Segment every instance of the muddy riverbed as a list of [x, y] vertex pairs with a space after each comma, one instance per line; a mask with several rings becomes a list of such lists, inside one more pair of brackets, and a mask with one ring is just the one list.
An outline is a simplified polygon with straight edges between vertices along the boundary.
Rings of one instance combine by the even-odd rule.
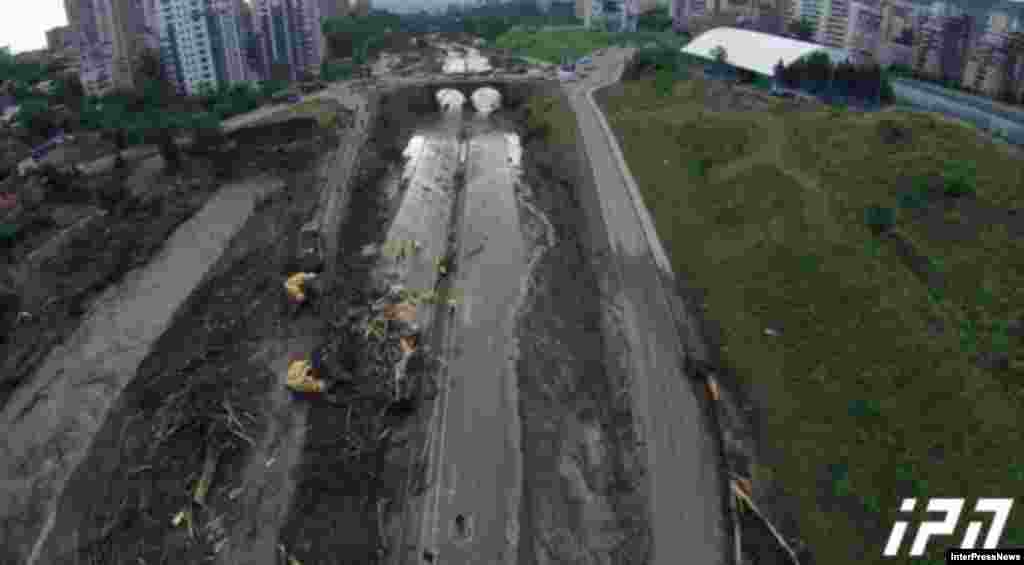
[[[89, 453], [69, 478], [50, 515], [41, 508], [24, 523], [4, 522], [2, 534], [28, 536], [9, 544], [1, 561], [44, 563], [303, 563], [419, 563], [439, 551], [444, 563], [490, 563], [492, 554], [514, 563], [644, 563], [650, 549], [646, 502], [637, 489], [642, 467], [632, 449], [630, 403], [621, 383], [611, 383], [603, 367], [600, 303], [585, 241], [590, 229], [578, 207], [578, 191], [587, 190], [582, 151], [553, 145], [525, 127], [525, 102], [531, 95], [561, 96], [556, 85], [497, 85], [498, 101], [453, 83], [463, 99], [443, 109], [436, 88], [413, 88], [373, 96], [371, 136], [361, 151], [332, 269], [320, 274], [322, 291], [309, 307], [294, 313], [284, 299], [283, 279], [298, 268], [299, 234], [320, 201], [318, 172], [337, 138], [313, 127], [283, 151], [244, 129], [238, 142], [249, 148], [226, 168], [236, 178], [271, 174], [284, 186], [262, 201], [155, 343], [99, 428]], [[291, 393], [282, 385], [289, 361], [315, 356], [328, 391], [314, 394]], [[415, 303], [415, 321], [392, 319], [373, 306]], [[489, 469], [504, 468], [505, 454], [518, 461], [515, 471], [484, 478]], [[436, 296], [411, 300], [396, 285]], [[475, 410], [475, 404], [495, 406], [498, 419]], [[487, 491], [493, 506], [472, 493]]]

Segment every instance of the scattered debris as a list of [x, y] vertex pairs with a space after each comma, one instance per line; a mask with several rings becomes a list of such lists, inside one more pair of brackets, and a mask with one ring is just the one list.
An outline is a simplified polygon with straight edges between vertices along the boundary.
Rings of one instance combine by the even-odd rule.
[[313, 368], [309, 362], [305, 360], [296, 360], [291, 363], [288, 370], [287, 379], [287, 386], [291, 389], [297, 392], [310, 393], [320, 393], [325, 391], [326, 387], [325, 383], [321, 380], [315, 377]]
[[374, 244], [368, 244], [361, 247], [360, 255], [367, 258], [376, 256], [380, 254], [380, 250], [378, 246]]
[[383, 318], [389, 321], [397, 321], [407, 323], [411, 323], [415, 321], [417, 310], [416, 305], [408, 301], [388, 305], [383, 308]]
[[719, 388], [717, 382], [712, 375], [708, 374], [706, 378], [707, 387], [712, 400], [716, 402], [720, 400], [720, 395]]
[[316, 279], [318, 275], [314, 273], [297, 273], [290, 275], [285, 283], [285, 288], [289, 298], [294, 303], [299, 304], [304, 303], [307, 297], [306, 292], [306, 284], [311, 281]]
[[280, 552], [282, 558], [286, 561], [287, 565], [302, 565], [302, 563], [285, 549], [284, 545], [279, 544], [278, 548]]
[[210, 488], [216, 469], [219, 458], [219, 451], [210, 444], [207, 448], [206, 456], [201, 476], [197, 482], [193, 494], [193, 501], [201, 506], [205, 504], [205, 500]]
[[734, 497], [757, 516], [761, 520], [783, 549], [786, 551], [794, 565], [801, 565], [796, 553], [771, 522], [761, 512], [753, 501], [751, 496], [744, 491], [744, 487], [749, 488], [749, 480], [745, 485], [741, 485], [738, 480], [741, 477], [735, 477], [730, 481], [731, 487]]
[[186, 509], [179, 511], [172, 519], [172, 525], [175, 527], [181, 527], [183, 523], [187, 527], [190, 537], [195, 538], [194, 522], [191, 509], [186, 508]]

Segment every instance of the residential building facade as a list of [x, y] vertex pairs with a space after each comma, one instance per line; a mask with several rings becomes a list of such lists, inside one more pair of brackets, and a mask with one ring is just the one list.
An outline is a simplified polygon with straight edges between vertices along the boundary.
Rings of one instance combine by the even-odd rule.
[[304, 71], [316, 72], [324, 54], [324, 39], [320, 28], [321, 8], [327, 6], [318, 0], [256, 0], [253, 4], [253, 27], [259, 43], [260, 66], [266, 70], [263, 78], [273, 78], [285, 80], [297, 80]]
[[850, 7], [850, 0], [826, 0], [822, 5], [816, 29], [815, 40], [819, 43], [832, 47], [841, 48], [847, 44], [847, 33], [849, 25]]
[[769, 33], [782, 33], [787, 15], [793, 13], [792, 0], [673, 0], [670, 12], [675, 30], [699, 33], [714, 27], [727, 26], [741, 27]]
[[918, 72], [941, 80], [959, 83], [962, 79], [973, 26], [972, 18], [956, 6], [947, 2], [935, 2], [929, 9], [920, 13], [915, 28], [917, 32], [913, 45], [912, 61], [911, 66]]
[[1024, 14], [1017, 3], [1005, 3], [995, 8], [989, 15], [984, 32], [973, 41], [967, 60], [961, 85], [993, 97], [1011, 96], [1019, 101], [1022, 81], [1024, 59], [1021, 52], [1024, 47]]
[[921, 10], [917, 5], [907, 0], [884, 0], [881, 4], [880, 9], [882, 18], [878, 54], [878, 60], [883, 65], [898, 65], [911, 66], [914, 42], [916, 37], [915, 23], [917, 19], [916, 12]]
[[134, 87], [135, 68], [139, 57], [146, 48], [155, 48], [157, 44], [152, 10], [148, 8], [154, 0], [65, 0], [65, 10], [68, 18], [72, 44], [79, 57], [79, 76], [87, 93], [95, 95], [103, 94], [113, 88], [130, 89]]
[[54, 51], [61, 51], [75, 47], [75, 42], [73, 30], [70, 26], [59, 26], [46, 31], [47, 49]]
[[850, 3], [850, 14], [846, 36], [845, 47], [850, 54], [854, 63], [861, 64], [878, 61], [881, 38], [882, 17], [880, 0], [858, 0]]
[[241, 29], [242, 21], [242, 0], [162, 0], [159, 12], [160, 47], [161, 61], [166, 74], [181, 92], [192, 94], [199, 92], [204, 83], [214, 87], [250, 79], [244, 55], [244, 40]]
[[80, 80], [86, 93], [92, 95], [101, 95], [114, 87], [113, 71], [114, 53], [114, 42], [113, 38], [114, 28], [111, 18], [112, 7], [109, 0], [66, 0], [66, 9], [70, 26], [73, 32], [80, 58], [79, 71]]
[[370, 0], [352, 0], [350, 7], [351, 13], [358, 16], [364, 16], [368, 15], [372, 7]]

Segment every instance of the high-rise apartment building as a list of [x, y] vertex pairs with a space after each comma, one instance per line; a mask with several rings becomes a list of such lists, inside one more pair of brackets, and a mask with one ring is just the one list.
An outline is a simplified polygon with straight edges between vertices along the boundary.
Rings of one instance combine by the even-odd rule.
[[845, 47], [846, 43], [850, 12], [850, 0], [825, 0], [822, 4], [822, 9], [819, 15], [815, 38], [817, 42], [831, 47], [840, 48]]
[[878, 61], [881, 38], [882, 17], [881, 6], [879, 0], [855, 0], [850, 3], [850, 14], [846, 36], [845, 47], [851, 56], [852, 62], [859, 64]]
[[942, 80], [960, 82], [962, 78], [974, 21], [958, 7], [949, 2], [934, 2], [929, 9], [921, 12], [915, 25], [916, 35], [914, 42], [911, 66], [919, 72]]
[[76, 43], [74, 39], [74, 35], [70, 26], [59, 26], [46, 31], [47, 49], [53, 51], [60, 51], [74, 47]]
[[912, 62], [913, 47], [916, 37], [915, 25], [917, 21], [917, 13], [923, 9], [909, 0], [882, 0], [880, 7], [882, 17], [878, 55], [878, 61], [883, 65], [891, 65], [895, 64], [909, 66]]
[[243, 53], [244, 41], [241, 32], [241, 0], [161, 0], [158, 20], [159, 24], [161, 47], [161, 60], [167, 75], [180, 91], [190, 94], [196, 93], [204, 82], [213, 87], [249, 79]]
[[787, 2], [791, 7], [790, 12], [794, 20], [808, 20], [817, 29], [818, 24], [824, 11], [825, 0], [790, 0]]
[[790, 4], [791, 0], [673, 0], [670, 11], [675, 29], [699, 32], [718, 26], [738, 26], [770, 33], [781, 33], [784, 27], [786, 14], [794, 11]]
[[1024, 66], [1024, 43], [1024, 7], [1017, 3], [1006, 2], [997, 6], [990, 12], [983, 32], [972, 43], [965, 67], [962, 85], [994, 97], [1008, 94], [1019, 100]]
[[110, 0], [66, 0], [66, 8], [69, 24], [73, 31], [77, 45], [80, 59], [79, 70], [80, 79], [87, 94], [98, 95], [106, 92], [114, 86], [113, 74], [114, 50], [114, 42], [113, 38], [114, 28], [110, 18], [112, 9]]
[[323, 19], [348, 14], [367, 15], [371, 6], [367, 0], [351, 3], [345, 0], [254, 0], [253, 5], [252, 27], [256, 45], [258, 65], [263, 70], [263, 78], [297, 79], [305, 72], [317, 73], [320, 64], [328, 54], [321, 24]]
[[253, 7], [248, 2], [243, 2], [241, 6], [240, 19], [240, 31], [242, 39], [243, 51], [243, 55], [245, 62], [247, 76], [254, 78], [264, 78], [270, 70], [264, 68], [262, 63], [260, 39], [255, 30]]
[[145, 49], [156, 46], [155, 26], [152, 19], [151, 0], [65, 0], [65, 8], [75, 45], [79, 54], [79, 74], [86, 91], [91, 94], [102, 94], [113, 88], [129, 89], [134, 86], [135, 68], [139, 57]]
[[370, 0], [352, 0], [350, 7], [351, 13], [352, 13], [358, 16], [367, 16], [371, 8], [371, 4]]

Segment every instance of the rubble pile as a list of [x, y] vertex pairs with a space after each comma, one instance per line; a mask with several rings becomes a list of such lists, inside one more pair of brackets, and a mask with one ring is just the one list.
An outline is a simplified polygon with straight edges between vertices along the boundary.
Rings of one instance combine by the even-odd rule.
[[310, 360], [294, 360], [289, 371], [287, 386], [295, 392], [323, 394], [325, 399], [336, 404], [346, 404], [369, 399], [386, 411], [397, 416], [410, 415], [423, 397], [434, 395], [434, 377], [438, 361], [421, 342], [422, 329], [416, 321], [418, 309], [423, 307], [424, 297], [396, 285], [386, 290], [383, 294], [361, 305], [350, 306], [339, 320], [334, 321], [335, 334], [313, 353]]

